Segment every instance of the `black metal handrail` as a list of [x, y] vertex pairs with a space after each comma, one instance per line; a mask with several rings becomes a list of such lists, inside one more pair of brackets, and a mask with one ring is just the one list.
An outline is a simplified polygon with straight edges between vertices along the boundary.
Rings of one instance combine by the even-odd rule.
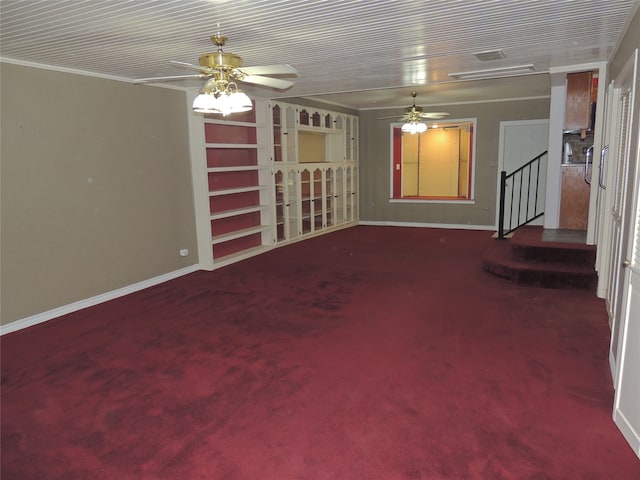
[[[500, 188], [498, 234], [498, 238], [504, 239], [506, 235], [542, 216], [545, 212], [538, 209], [540, 174], [543, 158], [549, 153], [545, 151], [510, 174], [505, 171], [501, 172]], [[508, 186], [510, 189], [510, 202], [508, 210], [509, 218], [508, 225], [505, 230], [506, 213], [507, 208], [506, 199]]]

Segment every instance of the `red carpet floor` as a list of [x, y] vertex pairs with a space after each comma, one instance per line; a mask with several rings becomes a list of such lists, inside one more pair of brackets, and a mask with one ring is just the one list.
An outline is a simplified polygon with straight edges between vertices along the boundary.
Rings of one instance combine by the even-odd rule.
[[541, 289], [514, 285], [483, 272], [481, 256], [492, 240], [488, 232], [360, 226], [291, 245], [213, 272], [199, 272], [2, 337], [2, 480], [105, 479], [205, 479], [209, 480], [368, 479], [595, 479], [639, 480], [640, 463], [611, 420], [613, 394], [608, 363], [609, 330], [603, 303], [590, 292]]

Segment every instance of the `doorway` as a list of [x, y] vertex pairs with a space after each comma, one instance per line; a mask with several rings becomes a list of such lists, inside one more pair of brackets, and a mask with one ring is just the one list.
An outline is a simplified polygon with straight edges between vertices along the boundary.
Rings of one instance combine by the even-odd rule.
[[[538, 119], [536, 120], [510, 121], [500, 121], [499, 153], [498, 160], [498, 189], [496, 207], [496, 224], [498, 223], [499, 213], [499, 206], [500, 172], [504, 170], [508, 174], [516, 170], [548, 149], [549, 119]], [[540, 172], [539, 192], [540, 192], [538, 208], [544, 212], [544, 202], [546, 186], [546, 164]], [[543, 225], [543, 216], [533, 221], [529, 225]]]

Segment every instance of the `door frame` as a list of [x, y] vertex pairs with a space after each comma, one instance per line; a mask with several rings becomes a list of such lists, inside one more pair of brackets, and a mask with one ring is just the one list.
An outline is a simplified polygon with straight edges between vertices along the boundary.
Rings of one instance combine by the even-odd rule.
[[[616, 80], [620, 83], [619, 92], [626, 91], [626, 87], [630, 86], [628, 141], [627, 154], [628, 158], [625, 182], [626, 188], [621, 217], [621, 233], [619, 243], [620, 258], [613, 258], [612, 262], [620, 262], [618, 266], [622, 271], [613, 279], [621, 284], [614, 290], [619, 299], [613, 310], [613, 328], [618, 330], [616, 336], [613, 330], [610, 354], [614, 361], [613, 365], [615, 394], [613, 412], [614, 421], [636, 454], [640, 457], [640, 411], [636, 410], [640, 402], [640, 386], [637, 380], [640, 376], [640, 365], [637, 361], [640, 355], [640, 339], [637, 334], [640, 324], [640, 260], [639, 255], [640, 241], [640, 161], [640, 79], [639, 51], [637, 47], [630, 57]], [[632, 328], [635, 333], [631, 335]], [[613, 344], [616, 337], [618, 341]], [[612, 349], [616, 350], [615, 356]]]
[[[498, 155], [497, 178], [496, 203], [495, 218], [495, 228], [498, 228], [500, 204], [500, 192], [501, 172], [504, 168], [505, 161], [504, 156], [504, 145], [507, 133], [506, 131], [509, 126], [528, 126], [545, 124], [549, 127], [550, 119], [546, 119], [517, 120], [513, 121], [501, 121], [499, 128], [499, 146]], [[548, 143], [548, 135], [547, 137], [547, 145]], [[549, 148], [545, 147], [545, 151]]]

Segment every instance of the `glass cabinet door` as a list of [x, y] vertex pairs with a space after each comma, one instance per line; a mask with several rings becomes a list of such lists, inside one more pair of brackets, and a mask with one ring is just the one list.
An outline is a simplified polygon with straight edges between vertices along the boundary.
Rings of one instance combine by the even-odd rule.
[[314, 111], [312, 115], [311, 116], [311, 122], [312, 126], [317, 127], [321, 127], [322, 125], [322, 116], [319, 111]]
[[353, 160], [352, 151], [351, 117], [347, 117], [345, 120], [345, 151], [346, 161]]
[[299, 215], [300, 209], [298, 186], [298, 172], [293, 169], [288, 169], [286, 176], [287, 180], [286, 185], [286, 196], [285, 209], [286, 227], [287, 239], [295, 238], [300, 235], [300, 219]]
[[275, 219], [276, 225], [275, 238], [276, 242], [285, 240], [287, 238], [286, 234], [285, 219], [285, 192], [286, 188], [284, 174], [282, 170], [278, 170], [274, 172], [275, 196]]
[[283, 120], [284, 130], [283, 135], [284, 161], [290, 163], [297, 161], [296, 146], [297, 142], [297, 138], [295, 126], [296, 122], [296, 109], [292, 106], [286, 106], [284, 109], [284, 116]]
[[327, 168], [323, 170], [324, 177], [323, 182], [323, 195], [325, 218], [324, 224], [328, 227], [335, 225], [334, 179], [334, 168]]
[[342, 131], [344, 127], [344, 116], [342, 115], [336, 115], [334, 118], [333, 124], [333, 128], [338, 131]]
[[358, 220], [359, 216], [358, 203], [358, 167], [353, 165], [352, 170], [352, 186], [351, 193], [352, 217], [353, 221]]
[[323, 117], [324, 119], [324, 128], [331, 129], [335, 128], [333, 123], [334, 121], [332, 114], [327, 112]]
[[350, 160], [358, 160], [358, 118], [354, 117], [352, 118], [351, 135], [351, 140], [352, 144], [351, 149], [351, 156]]
[[280, 105], [276, 104], [272, 104], [272, 122], [273, 144], [273, 162], [282, 162], [282, 140], [283, 134], [282, 121], [282, 113]]
[[321, 230], [325, 225], [323, 214], [322, 173], [322, 169], [318, 168], [313, 171], [311, 194], [312, 192], [312, 210], [313, 222], [312, 227], [313, 231]]
[[341, 167], [337, 167], [335, 170], [334, 195], [335, 205], [335, 220], [336, 226], [344, 222], [344, 203], [345, 199], [344, 190], [344, 180], [345, 182], [344, 173], [345, 168]]
[[301, 109], [299, 113], [299, 124], [305, 126], [309, 126], [310, 124], [310, 116], [309, 112], [305, 109]]
[[300, 173], [300, 188], [301, 194], [300, 198], [301, 204], [301, 220], [302, 234], [310, 233], [312, 230], [312, 221], [313, 217], [312, 206], [312, 191], [311, 172], [307, 169], [303, 169]]
[[345, 167], [345, 204], [344, 221], [349, 222], [353, 220], [352, 205], [352, 194], [351, 196], [353, 177], [352, 179], [353, 172], [351, 167]]

